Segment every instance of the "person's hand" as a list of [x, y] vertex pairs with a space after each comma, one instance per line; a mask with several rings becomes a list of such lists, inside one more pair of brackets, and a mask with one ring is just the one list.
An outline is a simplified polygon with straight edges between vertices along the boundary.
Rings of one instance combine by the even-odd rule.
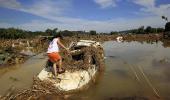
[[70, 53], [70, 52], [69, 48], [66, 48], [67, 53], [71, 54]]

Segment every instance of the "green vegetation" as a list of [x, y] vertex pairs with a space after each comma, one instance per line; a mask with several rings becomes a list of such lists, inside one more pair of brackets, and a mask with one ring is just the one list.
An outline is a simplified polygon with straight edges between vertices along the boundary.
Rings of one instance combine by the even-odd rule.
[[23, 30], [22, 29], [10, 28], [4, 29], [6, 28], [0, 28], [0, 38], [7, 39], [15, 39], [22, 38], [20, 39], [29, 38], [33, 38], [33, 37], [41, 35], [42, 36], [53, 36], [59, 33], [60, 33], [65, 36], [71, 36], [76, 35], [80, 33], [84, 34], [83, 33], [85, 32], [81, 31], [70, 31], [66, 30], [62, 31], [58, 31], [58, 28], [50, 29], [46, 29], [45, 32], [41, 31], [35, 31], [35, 32]]
[[120, 32], [115, 31], [111, 31], [110, 34], [111, 35], [115, 35], [119, 33]]
[[142, 26], [137, 29], [128, 30], [124, 31], [121, 31], [121, 33], [125, 33], [134, 34], [147, 34], [152, 33], [152, 34], [156, 33], [160, 33], [164, 32], [164, 29], [162, 28], [152, 28], [151, 26], [147, 26], [145, 29], [144, 26]]
[[97, 34], [95, 30], [91, 30], [90, 33], [90, 35], [97, 35]]
[[169, 32], [170, 30], [170, 22], [167, 22], [165, 26], [165, 32]]
[[164, 16], [162, 16], [162, 20], [163, 19], [168, 22], [168, 18]]
[[170, 22], [168, 22], [168, 18], [164, 16], [162, 16], [162, 19], [166, 21], [167, 23], [165, 25], [165, 30], [163, 34], [164, 39], [168, 39], [169, 38], [170, 40]]
[[[91, 35], [103, 34], [107, 35], [122, 34], [122, 33], [125, 34], [144, 34], [155, 33], [159, 33], [164, 32], [164, 29], [162, 28], [153, 28], [150, 26], [149, 26], [145, 28], [143, 27], [145, 26], [142, 26], [137, 29], [128, 30], [122, 31], [116, 32], [118, 31], [113, 31], [109, 33], [98, 33], [94, 30], [88, 31], [90, 32], [80, 31], [68, 31], [70, 30], [59, 31], [58, 28], [51, 29], [47, 29], [43, 32], [44, 31], [35, 31], [35, 32], [23, 30], [22, 29], [10, 28], [4, 29], [6, 28], [0, 28], [0, 38], [9, 39], [15, 39], [22, 38], [20, 39], [27, 38], [33, 38], [33, 37], [41, 35], [42, 36], [53, 36], [59, 33], [63, 35], [64, 36], [78, 36], [79, 34], [84, 35], [82, 34]], [[168, 30], [169, 32], [170, 28], [170, 23], [167, 23], [165, 27], [166, 31]]]
[[44, 32], [48, 35], [55, 35], [57, 33], [58, 29], [59, 28], [54, 28], [52, 31], [52, 29], [48, 29]]
[[165, 30], [163, 35], [164, 39], [170, 39], [170, 22], [167, 22], [165, 26]]
[[29, 38], [40, 35], [47, 35], [49, 34], [44, 32], [38, 31], [34, 32], [22, 30], [23, 29], [10, 28], [6, 29], [4, 28], [0, 28], [0, 38], [10, 39], [25, 38]]

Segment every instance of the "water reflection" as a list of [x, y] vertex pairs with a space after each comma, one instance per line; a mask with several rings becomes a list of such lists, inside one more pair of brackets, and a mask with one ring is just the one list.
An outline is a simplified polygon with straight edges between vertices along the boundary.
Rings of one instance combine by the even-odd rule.
[[116, 69], [112, 70], [111, 69], [110, 73], [115, 75], [116, 77], [123, 78], [127, 78], [128, 74], [126, 70]]
[[[127, 42], [123, 41], [125, 42], [108, 41], [110, 42], [105, 42], [103, 45], [105, 52], [106, 60], [105, 58], [105, 63], [106, 69], [104, 73], [103, 77], [98, 84], [92, 87], [85, 92], [79, 93], [78, 96], [81, 97], [86, 97], [91, 100], [118, 100], [133, 100], [137, 99], [142, 100], [160, 100], [156, 96], [153, 90], [142, 75], [141, 71], [139, 70], [137, 66], [141, 66], [143, 69], [143, 71], [146, 75], [150, 82], [153, 86], [158, 92], [162, 100], [169, 100], [170, 98], [169, 94], [170, 92], [170, 80], [169, 82], [170, 70], [169, 72], [170, 52], [169, 54], [170, 48], [168, 47], [164, 47], [164, 43], [160, 41], [154, 42], [146, 41], [148, 42], [139, 42], [135, 41]], [[140, 82], [137, 81], [133, 72], [129, 66], [133, 65], [133, 67], [140, 79]]]

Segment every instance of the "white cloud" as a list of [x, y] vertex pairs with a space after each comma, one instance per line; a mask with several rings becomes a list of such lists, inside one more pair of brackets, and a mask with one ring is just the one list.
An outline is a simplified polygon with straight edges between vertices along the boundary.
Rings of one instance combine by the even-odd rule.
[[[23, 29], [35, 31], [40, 30], [45, 30], [48, 28], [56, 28], [56, 27], [63, 30], [67, 29], [70, 30], [85, 30], [87, 31], [92, 30], [96, 30], [99, 32], [106, 32], [124, 30], [128, 29], [137, 28], [141, 26], [148, 26], [157, 27], [164, 26], [165, 23], [164, 23], [158, 15], [162, 13], [168, 13], [168, 10], [170, 6], [170, 4], [161, 5], [157, 7], [155, 7], [155, 1], [153, 0], [133, 0], [134, 3], [142, 6], [142, 8], [139, 12], [146, 13], [150, 12], [149, 13], [155, 14], [158, 16], [151, 16], [143, 18], [133, 19], [129, 19], [123, 18], [115, 19], [104, 21], [99, 21], [83, 19], [73, 18], [68, 17], [61, 15], [71, 7], [71, 0], [58, 0], [57, 2], [53, 0], [40, 0], [34, 1], [33, 5], [25, 6], [15, 0], [0, 0], [0, 6], [3, 7], [14, 9], [32, 14], [46, 18], [51, 20], [55, 22], [51, 22], [40, 20], [34, 20], [30, 22], [18, 25], [11, 24], [5, 23], [0, 23], [0, 27], [12, 27], [21, 28]], [[114, 7], [117, 0], [95, 0], [99, 5], [100, 3], [102, 8], [111, 6]], [[4, 2], [7, 1], [12, 1], [10, 2], [6, 3]], [[18, 6], [13, 6], [16, 5]]]
[[0, 0], [0, 7], [4, 7], [8, 8], [17, 9], [21, 7], [21, 4], [16, 0]]
[[[131, 1], [139, 5], [146, 7], [154, 7], [155, 5], [155, 1], [157, 0], [133, 0]], [[131, 0], [129, 0], [129, 1], [130, 1]]]
[[36, 0], [32, 3], [34, 4], [28, 5], [22, 5], [19, 1], [15, 0], [0, 0], [0, 7], [3, 7], [11, 9], [15, 9], [21, 11], [22, 11], [33, 14], [38, 16], [42, 16], [42, 17], [47, 15], [52, 16], [62, 15], [62, 13], [66, 11], [67, 9], [68, 11], [71, 4], [71, 0], [56, 0], [58, 1], [52, 0]]
[[[162, 18], [156, 17], [146, 17], [148, 18], [133, 19], [129, 20], [123, 19], [114, 19], [106, 21], [99, 21], [83, 20], [83, 19], [75, 21], [71, 21], [71, 19], [69, 23], [67, 21], [62, 23], [49, 22], [41, 20], [35, 20], [28, 23], [18, 25], [16, 26], [15, 24], [15, 27], [18, 28], [18, 27], [23, 29], [35, 31], [39, 30], [43, 30], [43, 31], [47, 29], [48, 28], [56, 28], [56, 27], [62, 30], [87, 30], [85, 31], [93, 30], [97, 30], [99, 32], [104, 32], [117, 31], [129, 29], [139, 28], [141, 26], [148, 26], [157, 27], [164, 26], [165, 23], [160, 19]], [[6, 27], [9, 25], [9, 27], [14, 26], [14, 25], [7, 24], [6, 23]], [[0, 25], [1, 27], [1, 22]]]
[[7, 28], [15, 26], [14, 25], [7, 23], [3, 22], [3, 24], [1, 21], [0, 26], [0, 27]]
[[143, 11], [152, 13], [158, 16], [162, 16], [162, 15], [170, 17], [170, 4], [165, 4], [163, 5], [159, 5], [161, 6], [151, 8], [147, 8], [143, 9]]
[[141, 13], [146, 13], [147, 15], [147, 12], [150, 16], [151, 14], [154, 15], [159, 16], [159, 17], [163, 15], [169, 17], [170, 17], [170, 12], [169, 14], [170, 10], [170, 4], [162, 4], [158, 6], [156, 6], [156, 0], [132, 0], [132, 2], [141, 6], [143, 7], [140, 9]]
[[101, 8], [114, 7], [116, 6], [116, 2], [120, 0], [94, 0], [95, 2], [101, 6]]
[[21, 10], [26, 12], [34, 14], [40, 16], [60, 16], [64, 13], [62, 12], [67, 12], [65, 11], [70, 9], [69, 8], [71, 5], [71, 0], [64, 0], [66, 1], [60, 0], [55, 1], [53, 0], [38, 0], [40, 1], [35, 1], [34, 4], [26, 8], [22, 8]]

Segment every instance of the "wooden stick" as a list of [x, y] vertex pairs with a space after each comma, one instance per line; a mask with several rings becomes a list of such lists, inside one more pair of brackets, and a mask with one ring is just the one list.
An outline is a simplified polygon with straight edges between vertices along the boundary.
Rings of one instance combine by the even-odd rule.
[[133, 67], [134, 66], [129, 65], [129, 66], [134, 74], [135, 74], [136, 79], [140, 82], [141, 81], [137, 74], [137, 73]]
[[160, 98], [160, 96], [157, 90], [152, 84], [148, 78], [145, 74], [142, 68], [143, 67], [138, 66], [138, 67], [142, 74], [149, 86], [150, 86], [157, 97]]

